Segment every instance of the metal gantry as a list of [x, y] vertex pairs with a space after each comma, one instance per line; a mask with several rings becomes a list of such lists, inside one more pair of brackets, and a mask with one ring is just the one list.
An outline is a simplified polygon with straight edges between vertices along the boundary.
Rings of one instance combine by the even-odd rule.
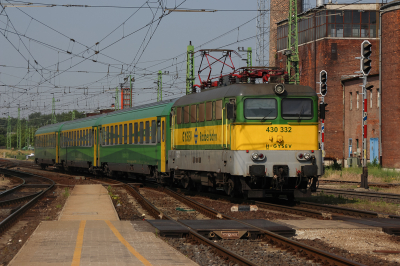
[[288, 42], [287, 49], [283, 52], [287, 56], [286, 69], [288, 75], [290, 84], [299, 84], [300, 80], [299, 65], [298, 39], [298, 31], [297, 0], [289, 0], [289, 6], [288, 29]]
[[8, 114], [7, 125], [7, 149], [9, 149], [10, 151], [11, 147], [11, 119], [9, 115]]
[[161, 69], [158, 73], [157, 90], [157, 102], [162, 101], [162, 73]]
[[115, 104], [114, 107], [115, 105], [115, 110], [119, 110], [119, 99], [118, 94], [119, 96], [118, 87], [117, 85], [116, 90], [115, 100]]
[[195, 69], [194, 60], [194, 45], [193, 47], [190, 40], [190, 44], [187, 47], [187, 63], [186, 82], [186, 95], [187, 95], [192, 93], [194, 89], [195, 73], [194, 67]]
[[268, 18], [268, 14], [266, 11], [266, 6], [268, 5], [267, 0], [259, 0], [257, 1], [258, 7], [257, 25], [257, 29], [256, 52], [256, 62], [258, 66], [266, 66], [266, 60], [268, 40], [267, 41], [268, 34], [266, 31]]
[[52, 102], [52, 116], [51, 123], [54, 124], [58, 122], [56, 122], [55, 107], [55, 99], [53, 95]]
[[249, 47], [247, 49], [247, 67], [252, 67], [252, 49], [253, 48]]
[[17, 126], [17, 149], [20, 150], [21, 150], [21, 128], [20, 111], [20, 107], [18, 107], [18, 111]]

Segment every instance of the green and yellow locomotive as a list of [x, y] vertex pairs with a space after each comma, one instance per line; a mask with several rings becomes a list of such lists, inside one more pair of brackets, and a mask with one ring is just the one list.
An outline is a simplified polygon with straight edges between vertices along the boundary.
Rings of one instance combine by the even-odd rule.
[[48, 139], [53, 141], [48, 145], [38, 145], [36, 151], [36, 162], [44, 167], [53, 164], [59, 167], [105, 174], [109, 176], [131, 176], [152, 177], [161, 183], [181, 185], [186, 188], [216, 190], [224, 190], [228, 195], [235, 196], [242, 195], [253, 198], [284, 195], [292, 198], [296, 190], [305, 192], [316, 185], [317, 178], [323, 174], [322, 154], [318, 141], [318, 97], [314, 90], [308, 86], [264, 83], [259, 84], [238, 83], [207, 89], [199, 93], [187, 95], [177, 99], [140, 106], [110, 113], [43, 127], [36, 132], [36, 143], [46, 143]]

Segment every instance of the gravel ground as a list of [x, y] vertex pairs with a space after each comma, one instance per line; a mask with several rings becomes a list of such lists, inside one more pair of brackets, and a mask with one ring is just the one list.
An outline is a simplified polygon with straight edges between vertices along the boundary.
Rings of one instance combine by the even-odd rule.
[[400, 251], [400, 236], [392, 236], [378, 230], [358, 229], [357, 230], [339, 229], [302, 230], [297, 229], [297, 236], [293, 237], [296, 240], [327, 251], [367, 265], [400, 265], [400, 258], [399, 254], [384, 254], [372, 252], [375, 250], [383, 250]]
[[162, 192], [151, 189], [141, 188], [139, 190], [141, 194], [162, 212], [167, 215], [176, 220], [179, 219], [188, 219], [199, 220], [210, 219], [177, 200]]
[[257, 219], [274, 220], [278, 219], [285, 220], [302, 220], [306, 218], [295, 215], [285, 214], [280, 212], [268, 210], [260, 208], [256, 211], [231, 212], [231, 207], [238, 204], [228, 202], [208, 199], [203, 197], [190, 197], [198, 202], [219, 212], [237, 219]]
[[30, 168], [18, 167], [20, 171], [26, 172], [39, 175], [52, 180], [58, 184], [67, 185], [71, 185], [92, 184], [98, 184], [98, 182], [93, 181], [84, 177], [86, 179], [82, 180], [81, 178], [77, 179], [74, 177], [78, 176], [59, 173], [60, 172], [56, 172], [49, 170], [44, 170], [34, 169]]
[[128, 194], [124, 188], [116, 187], [111, 188], [112, 197], [111, 195], [112, 201], [120, 219], [121, 220], [140, 220], [152, 218], [146, 211], [144, 211], [134, 198]]
[[229, 250], [234, 252], [244, 257], [249, 260], [258, 265], [319, 265], [310, 261], [293, 255], [285, 251], [279, 249], [275, 249], [265, 242], [261, 240], [248, 240], [241, 239], [237, 240], [221, 240], [217, 241], [217, 243]]
[[71, 189], [69, 189], [67, 194], [66, 189], [59, 188], [55, 188], [45, 194], [31, 209], [30, 209], [24, 213], [14, 225], [6, 232], [0, 236], [0, 265], [7, 265], [20, 249], [38, 226], [41, 221], [46, 221], [57, 220], [58, 217], [69, 195]]
[[215, 254], [211, 248], [202, 244], [193, 243], [193, 242], [185, 238], [166, 238], [162, 237], [163, 240], [171, 246], [195, 262], [202, 266], [233, 266], [238, 264], [232, 263], [223, 259]]
[[14, 179], [6, 177], [2, 174], [0, 174], [0, 192], [4, 191], [5, 190], [11, 189], [11, 188], [21, 184], [22, 182], [21, 183], [20, 179]]

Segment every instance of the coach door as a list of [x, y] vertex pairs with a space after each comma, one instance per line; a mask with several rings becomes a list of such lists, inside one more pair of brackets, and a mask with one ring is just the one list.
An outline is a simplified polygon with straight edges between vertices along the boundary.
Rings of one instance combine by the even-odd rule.
[[97, 137], [97, 129], [95, 126], [92, 131], [93, 148], [94, 152], [93, 159], [94, 166], [97, 166], [98, 162], [97, 151], [97, 146], [98, 142]]
[[56, 146], [56, 163], [59, 163], [59, 137], [58, 139], [59, 134], [57, 131], [55, 136], [56, 138], [56, 144], [55, 142]]

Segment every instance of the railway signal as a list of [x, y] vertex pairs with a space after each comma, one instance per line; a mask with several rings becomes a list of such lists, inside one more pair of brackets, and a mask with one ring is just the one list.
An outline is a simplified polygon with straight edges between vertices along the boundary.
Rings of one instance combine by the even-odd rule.
[[323, 97], [324, 96], [327, 94], [327, 72], [324, 70], [323, 69], [320, 73], [320, 93]]
[[363, 75], [367, 75], [370, 73], [371, 69], [371, 65], [372, 59], [371, 61], [370, 56], [372, 53], [372, 44], [368, 41], [366, 40], [362, 42], [361, 47], [361, 71]]

